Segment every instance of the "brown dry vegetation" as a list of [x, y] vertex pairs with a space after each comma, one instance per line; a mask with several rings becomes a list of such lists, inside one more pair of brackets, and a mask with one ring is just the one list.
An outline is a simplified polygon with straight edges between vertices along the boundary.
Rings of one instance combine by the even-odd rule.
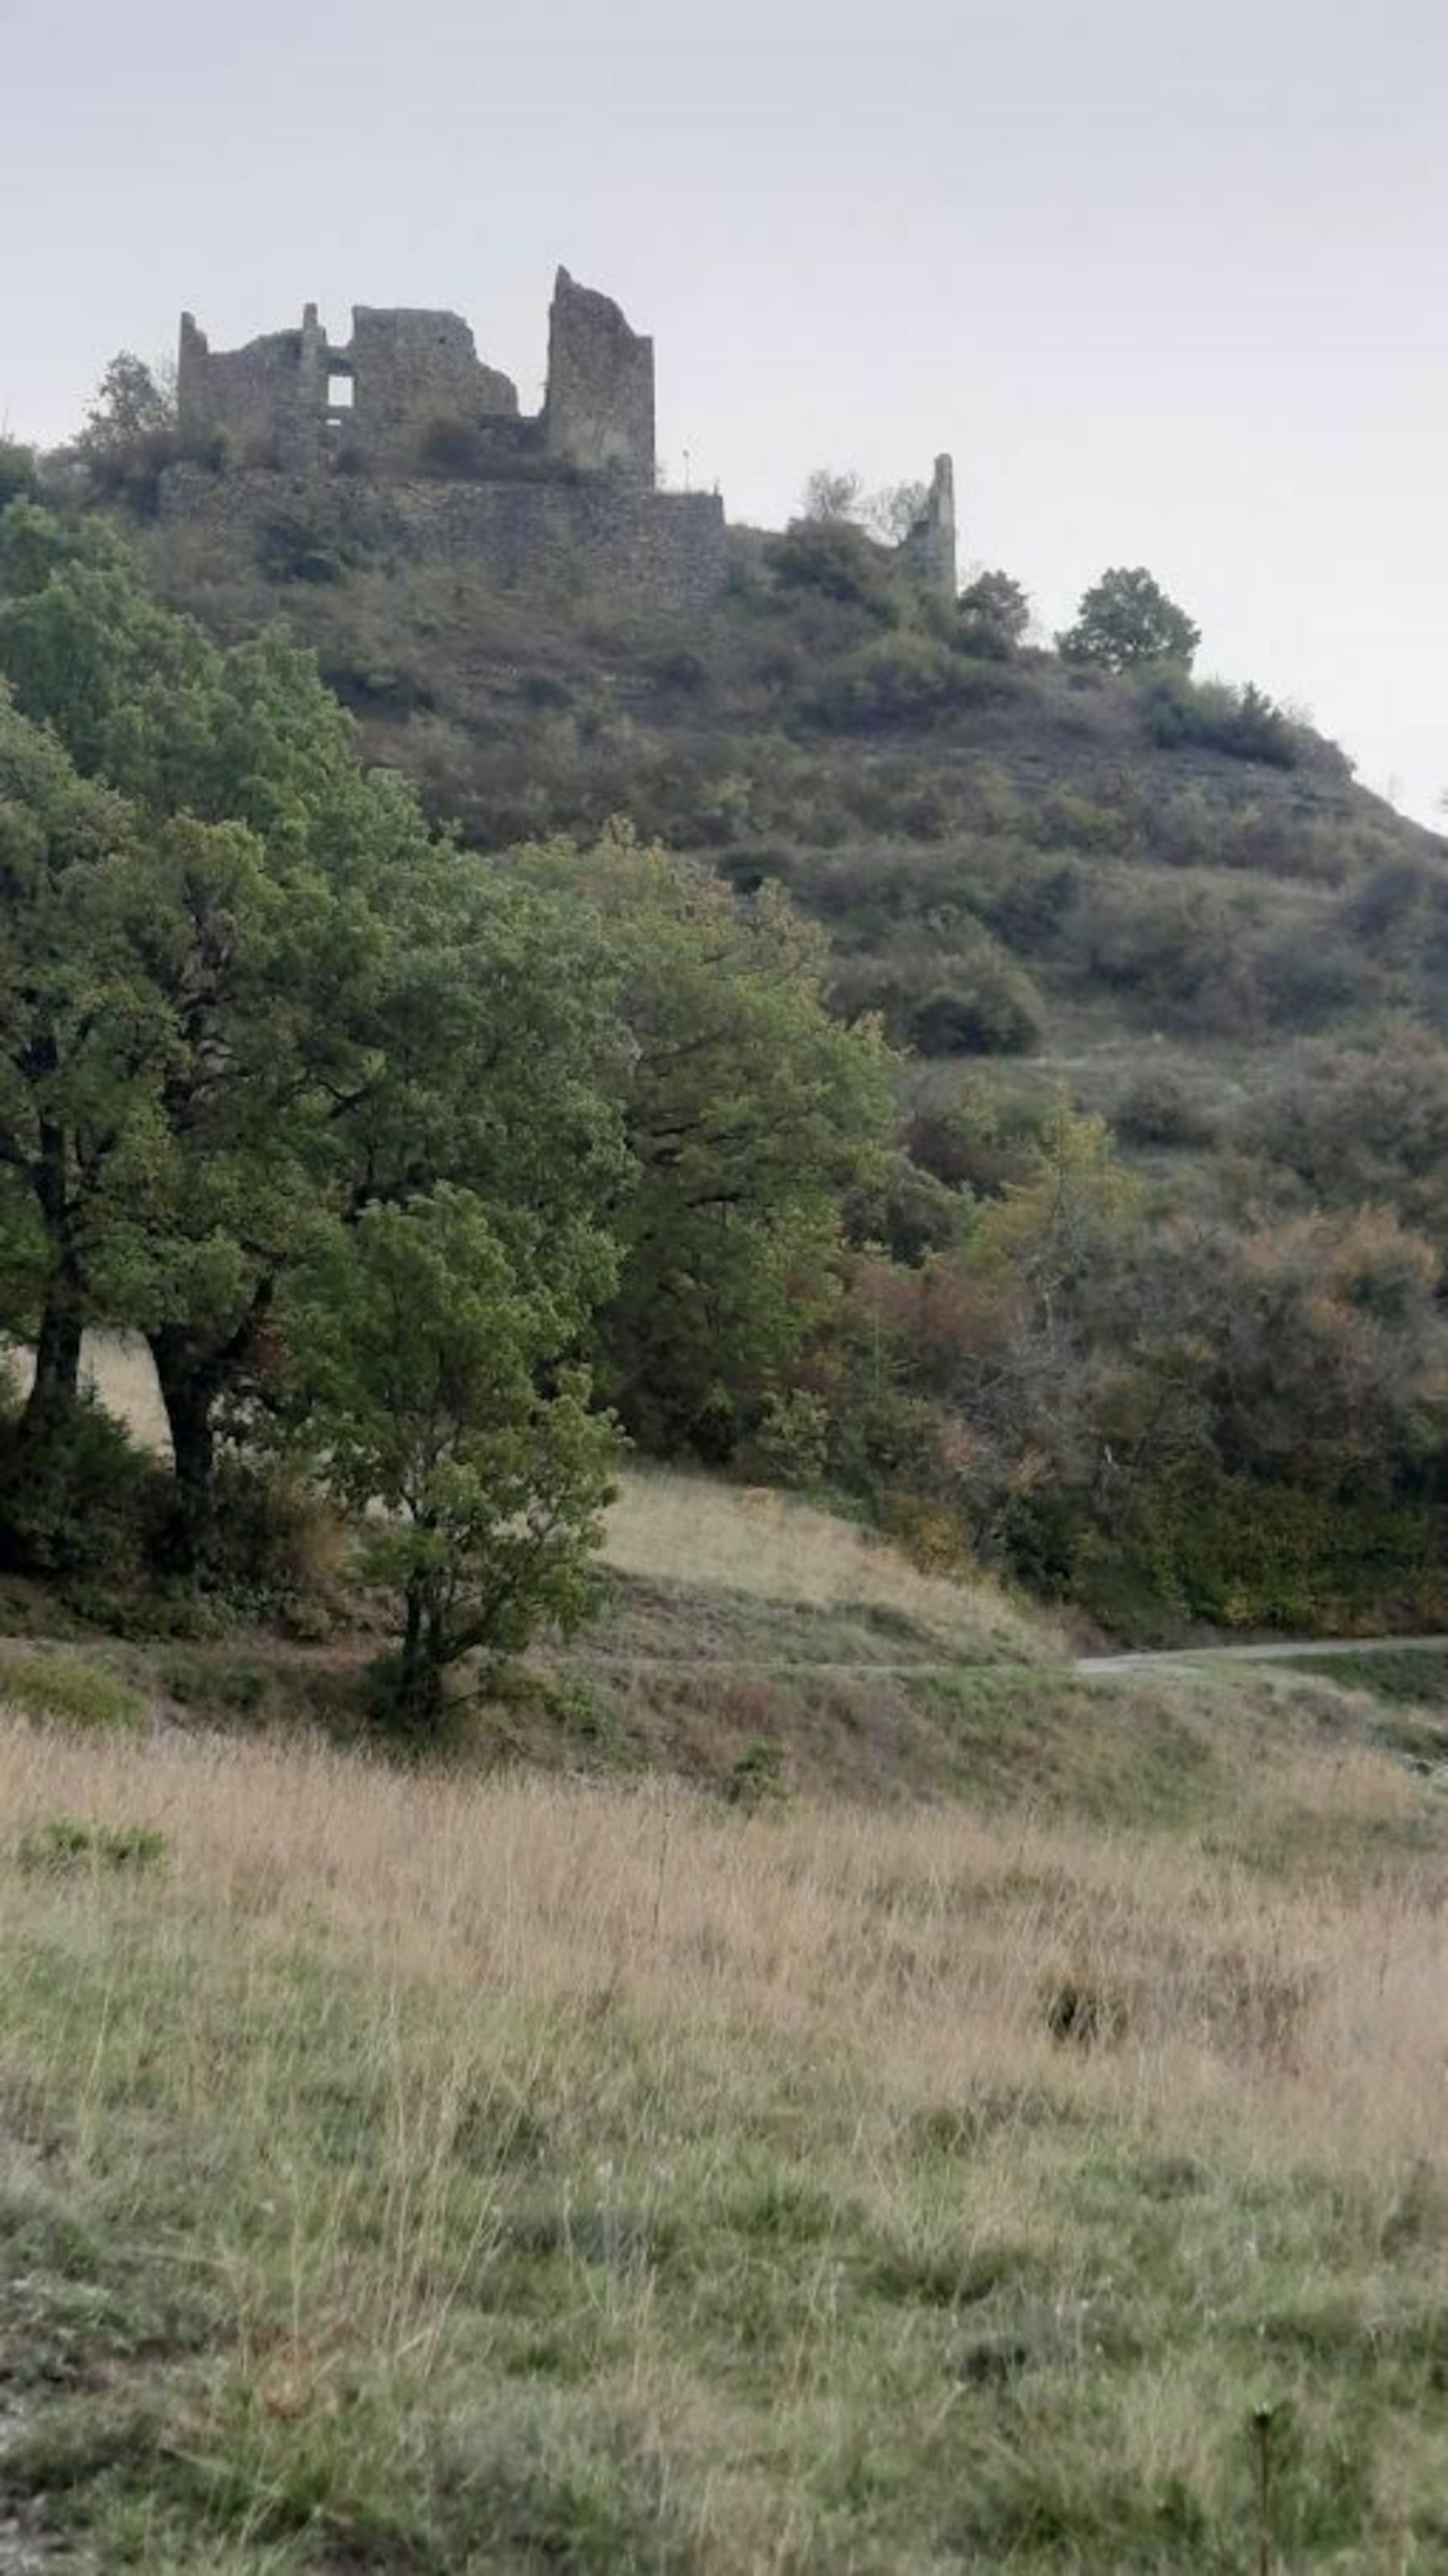
[[1257, 2561], [1253, 2408], [1270, 2405], [1269, 2564], [1426, 2571], [1448, 2552], [1445, 1870], [1435, 1794], [1380, 1754], [1284, 1728], [1276, 1752], [1236, 1736], [1235, 1803], [1170, 1833], [1008, 1812], [729, 1811], [679, 1792], [397, 1776], [324, 1750], [161, 1735], [81, 1739], [8, 1719], [0, 1731], [2, 2489], [40, 2563], [157, 2570], [1058, 2568], [1238, 2570]]

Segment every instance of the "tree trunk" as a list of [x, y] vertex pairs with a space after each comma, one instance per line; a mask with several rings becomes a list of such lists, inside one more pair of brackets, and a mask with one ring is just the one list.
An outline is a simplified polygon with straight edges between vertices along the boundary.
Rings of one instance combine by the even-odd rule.
[[34, 1378], [22, 1415], [23, 1436], [32, 1440], [72, 1409], [77, 1402], [84, 1307], [81, 1273], [73, 1242], [75, 1219], [69, 1192], [69, 1161], [64, 1133], [51, 1122], [42, 1122], [35, 1179], [36, 1191], [53, 1260], [36, 1341]]
[[175, 1494], [168, 1551], [179, 1571], [192, 1573], [203, 1558], [213, 1535], [215, 1442], [213, 1411], [225, 1370], [215, 1354], [199, 1352], [193, 1337], [180, 1327], [160, 1327], [148, 1337], [171, 1440], [175, 1472]]
[[405, 1619], [402, 1649], [398, 1669], [398, 1701], [403, 1715], [416, 1724], [431, 1725], [439, 1714], [442, 1697], [442, 1665], [440, 1623], [426, 1574], [415, 1572], [408, 1579], [405, 1592]]
[[43, 1422], [50, 1423], [74, 1407], [78, 1400], [82, 1321], [79, 1303], [58, 1288], [47, 1297], [36, 1342], [34, 1376], [22, 1417], [27, 1432]]

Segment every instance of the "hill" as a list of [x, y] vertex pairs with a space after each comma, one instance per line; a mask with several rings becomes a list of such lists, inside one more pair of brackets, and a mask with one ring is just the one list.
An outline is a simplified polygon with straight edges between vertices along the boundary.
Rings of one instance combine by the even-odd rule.
[[[730, 589], [712, 608], [668, 618], [561, 591], [498, 592], [461, 566], [323, 557], [297, 539], [289, 577], [190, 528], [158, 526], [145, 539], [153, 579], [222, 635], [243, 636], [278, 613], [315, 648], [375, 759], [413, 777], [432, 811], [489, 854], [554, 833], [587, 838], [623, 813], [752, 900], [777, 884], [827, 935], [833, 1003], [844, 1017], [874, 1012], [899, 1050], [902, 1159], [888, 1193], [856, 1206], [854, 1230], [912, 1276], [856, 1273], [856, 1316], [892, 1330], [890, 1380], [915, 1413], [831, 1449], [836, 1480], [914, 1488], [904, 1519], [945, 1506], [973, 1548], [1127, 1634], [1167, 1636], [1192, 1623], [1342, 1627], [1437, 1623], [1443, 1550], [1439, 1362], [1426, 1295], [1443, 1271], [1448, 1123], [1448, 846], [1357, 786], [1341, 752], [1255, 691], [1196, 682], [1160, 662], [1121, 672], [1029, 648], [963, 601], [952, 619], [856, 528], [804, 522], [780, 538], [734, 530]], [[1036, 1284], [1010, 1318], [982, 1292], [979, 1217], [1033, 1186], [1054, 1206], [1074, 1155], [1074, 1250], [1042, 1236]], [[803, 1382], [862, 1415], [857, 1356], [821, 1355]], [[1111, 1159], [1137, 1195], [1111, 1199], [1070, 1116], [1106, 1118]], [[921, 1407], [934, 1415], [955, 1465], [922, 1464]], [[1326, 1340], [1303, 1303], [1322, 1279], [1338, 1282]], [[1214, 1368], [1201, 1358], [1256, 1324], [1257, 1341]], [[976, 1320], [943, 1320], [966, 1297]]]
[[[58, 1296], [79, 1262], [92, 1320], [120, 1321], [226, 1276], [233, 1321], [150, 1333], [172, 1424], [195, 1418], [179, 1483], [206, 1490], [220, 1390], [266, 1352], [265, 1308], [316, 1172], [345, 1231], [377, 1196], [410, 1205], [434, 1165], [484, 1178], [476, 1221], [555, 1248], [592, 1379], [640, 1451], [847, 1497], [938, 1571], [985, 1563], [1128, 1637], [1215, 1627], [1352, 1631], [1441, 1624], [1448, 1501], [1448, 1046], [1445, 846], [1357, 788], [1341, 754], [1260, 692], [1190, 678], [1191, 623], [1141, 572], [1109, 574], [1056, 654], [1025, 645], [1026, 602], [1006, 574], [983, 575], [954, 601], [838, 515], [733, 535], [727, 587], [683, 614], [593, 594], [553, 558], [507, 588], [363, 510], [216, 520], [131, 513], [145, 578], [105, 524], [116, 456], [84, 451], [7, 514], [0, 663], [16, 696], [15, 769], [69, 811], [30, 724], [50, 726], [83, 776], [129, 795], [126, 957], [189, 1057], [181, 1084], [150, 1054], [132, 1114], [166, 1126], [172, 1223], [191, 1248], [161, 1250], [141, 1130], [110, 1145], [139, 1229], [83, 1256], [35, 1196]], [[212, 829], [240, 821], [288, 895], [304, 1019], [243, 978], [212, 1005], [183, 863], [164, 940], [147, 924], [150, 816]], [[570, 1235], [538, 1228], [542, 1153], [559, 1206], [610, 1244], [617, 1289], [590, 1318]], [[337, 983], [320, 912], [361, 901], [378, 985]], [[227, 1148], [249, 1159], [245, 1184], [196, 1148], [220, 1067]], [[351, 1073], [285, 1083], [284, 1049], [343, 1050]], [[369, 1063], [394, 1093], [381, 1184]], [[479, 1075], [440, 1037], [450, 1011], [465, 1018]], [[240, 1013], [237, 1042], [203, 1025], [213, 1006]], [[286, 1130], [290, 1203], [270, 1166]], [[276, 1116], [242, 1117], [269, 1084]]]
[[[151, 565], [168, 596], [236, 636], [281, 613], [318, 651], [326, 677], [357, 716], [371, 754], [415, 777], [434, 811], [487, 850], [558, 830], [590, 838], [617, 812], [749, 888], [774, 876], [831, 929], [846, 1002], [882, 1007], [895, 1035], [929, 1060], [1039, 1053], [1088, 1065], [1141, 1041], [1205, 1055], [1228, 1040], [1251, 1055], [1404, 1008], [1441, 1027], [1448, 1012], [1448, 953], [1433, 932], [1447, 880], [1444, 844], [1359, 787], [1338, 749], [1262, 700], [1150, 667], [1127, 675], [1012, 646], [960, 616], [953, 625], [857, 530], [821, 528], [778, 540], [734, 530], [732, 588], [716, 606], [669, 618], [564, 593], [496, 591], [462, 566], [340, 559], [284, 582], [199, 531], [169, 525], [149, 539]], [[1108, 1070], [1088, 1087], [1119, 1098]]]

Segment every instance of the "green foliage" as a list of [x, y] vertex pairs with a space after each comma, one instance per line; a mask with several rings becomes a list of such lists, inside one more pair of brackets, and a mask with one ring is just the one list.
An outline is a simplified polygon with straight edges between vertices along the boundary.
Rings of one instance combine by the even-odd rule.
[[396, 1681], [400, 1711], [429, 1725], [440, 1715], [444, 1669], [470, 1651], [515, 1652], [545, 1618], [568, 1631], [593, 1599], [588, 1567], [615, 1452], [610, 1425], [589, 1411], [587, 1376], [563, 1364], [570, 1339], [569, 1280], [557, 1296], [536, 1272], [519, 1277], [479, 1201], [443, 1187], [404, 1207], [374, 1204], [352, 1229], [333, 1228], [290, 1286], [283, 1327], [293, 1348], [296, 1400], [318, 1471], [352, 1511], [384, 1513], [367, 1527], [366, 1558], [371, 1575], [401, 1598], [403, 1637]]
[[57, 1654], [31, 1658], [0, 1661], [0, 1702], [47, 1721], [80, 1728], [127, 1732], [141, 1726], [146, 1709], [139, 1693], [119, 1675], [96, 1662]]
[[772, 543], [769, 559], [775, 581], [783, 592], [814, 592], [826, 599], [859, 608], [883, 626], [899, 624], [903, 608], [898, 576], [879, 547], [860, 529], [841, 519], [813, 519], [794, 522], [782, 537]]
[[729, 1803], [747, 1813], [757, 1813], [761, 1808], [778, 1807], [787, 1802], [790, 1795], [784, 1747], [774, 1739], [756, 1738], [746, 1746], [732, 1764], [724, 1785], [724, 1793]]
[[1029, 1053], [1040, 1040], [1043, 1023], [1040, 1001], [1029, 976], [986, 930], [969, 930], [948, 948], [902, 943], [874, 957], [846, 959], [833, 986], [839, 1007], [850, 1013], [879, 1012], [893, 1041], [929, 1059], [961, 1055], [1011, 1055]]
[[1113, 1108], [1112, 1123], [1117, 1133], [1131, 1143], [1170, 1148], [1201, 1146], [1216, 1134], [1216, 1122], [1204, 1112], [1181, 1081], [1169, 1071], [1146, 1070], [1133, 1081]]
[[77, 444], [77, 452], [86, 467], [94, 493], [146, 517], [156, 509], [160, 474], [181, 454], [174, 394], [134, 352], [120, 351], [106, 368]]
[[300, 512], [274, 512], [258, 523], [255, 534], [256, 560], [265, 578], [281, 585], [292, 583], [333, 583], [342, 579], [346, 568], [346, 554], [334, 530]]
[[1009, 660], [1019, 651], [1026, 638], [1031, 619], [1031, 600], [1021, 584], [1003, 570], [984, 570], [960, 592], [956, 610], [956, 640], [963, 651], [993, 659]]
[[125, 1826], [97, 1825], [63, 1814], [21, 1835], [15, 1854], [22, 1869], [47, 1874], [67, 1873], [83, 1866], [114, 1871], [140, 1872], [156, 1870], [167, 1855], [166, 1835], [157, 1827], [142, 1825]]
[[979, 705], [1005, 693], [1010, 683], [1003, 674], [988, 678], [935, 637], [907, 629], [879, 637], [837, 665], [806, 702], [804, 712], [813, 724], [841, 733], [927, 726], [968, 705]]
[[0, 512], [16, 499], [34, 497], [38, 487], [38, 470], [36, 456], [31, 448], [9, 437], [0, 436]]
[[613, 1218], [621, 1272], [596, 1326], [601, 1386], [644, 1447], [728, 1456], [837, 1294], [844, 1192], [879, 1166], [890, 1127], [889, 1056], [872, 1027], [842, 1027], [825, 1004], [825, 945], [773, 886], [742, 902], [708, 874], [616, 832], [589, 855], [555, 847], [517, 854], [516, 867], [544, 888], [570, 882], [596, 908], [634, 1058], [621, 1072], [621, 1099], [634, 1174]]
[[1175, 664], [1188, 671], [1200, 641], [1200, 631], [1182, 609], [1171, 601], [1145, 567], [1110, 569], [1082, 595], [1075, 625], [1056, 638], [1063, 659], [1078, 664], [1099, 666], [1116, 674], [1155, 663]]
[[66, 1589], [94, 1593], [124, 1592], [142, 1579], [166, 1511], [165, 1479], [152, 1460], [138, 1450], [118, 1425], [94, 1404], [77, 1400], [49, 1416], [11, 1419], [0, 1425], [0, 1560], [13, 1569], [51, 1579]]
[[1170, 670], [1152, 677], [1143, 694], [1143, 714], [1150, 739], [1163, 748], [1204, 747], [1244, 760], [1263, 762], [1286, 770], [1296, 767], [1301, 755], [1300, 734], [1278, 706], [1251, 682], [1239, 690], [1220, 683], [1193, 683], [1183, 670]]

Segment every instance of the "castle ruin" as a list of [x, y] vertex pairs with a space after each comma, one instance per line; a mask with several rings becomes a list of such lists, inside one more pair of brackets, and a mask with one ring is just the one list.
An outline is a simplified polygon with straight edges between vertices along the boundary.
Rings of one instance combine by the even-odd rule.
[[[299, 329], [272, 333], [231, 351], [213, 351], [191, 313], [181, 317], [177, 387], [179, 426], [189, 458], [162, 477], [162, 513], [227, 532], [305, 525], [320, 546], [393, 547], [412, 556], [475, 563], [502, 588], [563, 586], [669, 611], [703, 607], [719, 595], [727, 576], [724, 507], [717, 494], [661, 492], [657, 485], [653, 340], [634, 332], [617, 305], [558, 270], [550, 315], [546, 393], [540, 413], [522, 414], [513, 380], [480, 358], [468, 323], [449, 311], [353, 307], [350, 339], [333, 344], [309, 303]], [[950, 459], [940, 458], [924, 511], [901, 553], [924, 587], [955, 597], [955, 523]]]

